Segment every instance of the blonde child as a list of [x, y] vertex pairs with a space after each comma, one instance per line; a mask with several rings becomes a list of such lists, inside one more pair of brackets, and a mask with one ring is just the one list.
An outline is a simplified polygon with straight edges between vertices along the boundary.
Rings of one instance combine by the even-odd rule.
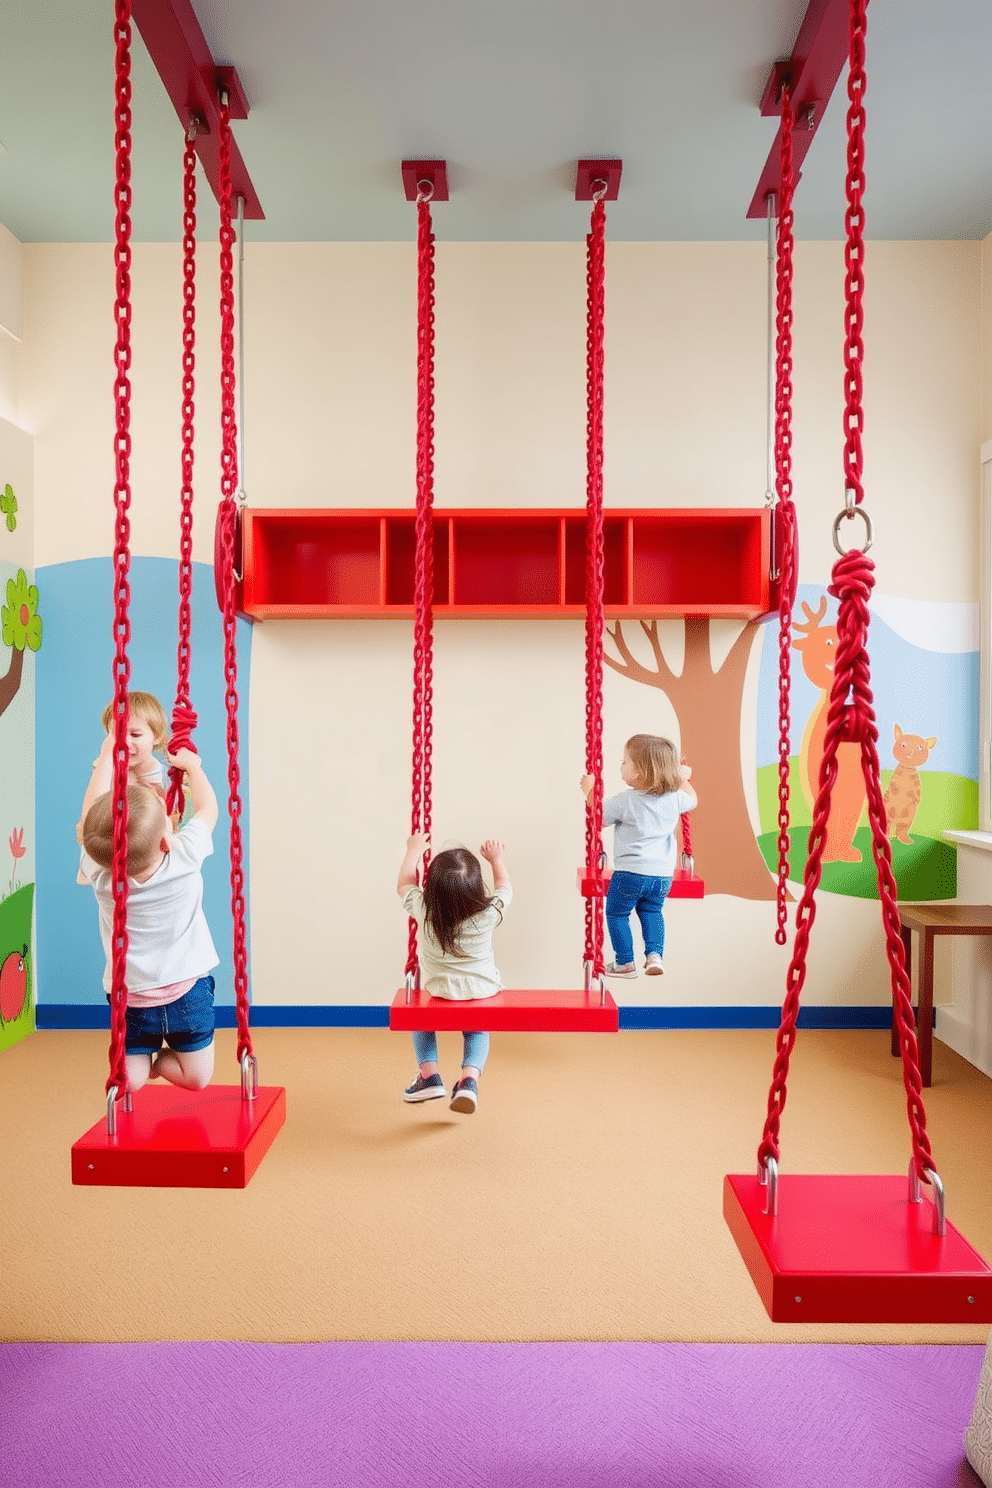
[[[211, 1079], [214, 1061], [214, 979], [209, 973], [219, 962], [203, 911], [202, 861], [212, 852], [212, 832], [218, 817], [217, 799], [198, 758], [190, 749], [179, 749], [168, 761], [185, 771], [194, 815], [176, 832], [161, 795], [144, 784], [128, 784], [128, 851], [126, 1063], [130, 1088], [139, 1090], [149, 1078], [161, 1078], [187, 1089], [202, 1089]], [[84, 798], [80, 874], [94, 889], [106, 962], [104, 987], [109, 996], [112, 990], [113, 890], [113, 736], [106, 735]]]
[[[614, 826], [614, 868], [606, 898], [605, 915], [615, 960], [604, 968], [609, 976], [635, 979], [637, 975], [630, 924], [631, 913], [637, 912], [644, 940], [646, 974], [662, 975], [665, 938], [663, 904], [670, 890], [676, 864], [675, 830], [681, 814], [697, 806], [697, 796], [688, 782], [691, 771], [680, 763], [674, 744], [666, 738], [638, 733], [626, 742], [620, 769], [621, 779], [630, 789], [603, 801], [603, 826]], [[588, 802], [593, 790], [593, 777], [585, 774], [579, 782]]]
[[[443, 850], [430, 860], [422, 890], [417, 883], [417, 869], [430, 841], [425, 833], [410, 836], [398, 876], [397, 889], [407, 913], [417, 922], [418, 948], [423, 988], [430, 996], [463, 1001], [489, 998], [501, 990], [500, 976], [493, 959], [492, 934], [513, 894], [503, 860], [504, 845], [497, 839], [486, 839], [479, 851], [492, 867], [494, 892], [487, 893], [478, 858], [465, 848]], [[453, 1086], [450, 1110], [471, 1115], [478, 1105], [478, 1084], [489, 1053], [490, 1036], [487, 1032], [464, 1032], [461, 1077]], [[413, 1042], [420, 1073], [402, 1095], [411, 1104], [447, 1096], [438, 1068], [436, 1032], [414, 1031]]]
[[[129, 753], [129, 773], [134, 783], [150, 787], [166, 799], [164, 771], [161, 762], [154, 757], [154, 750], [165, 751], [168, 735], [168, 724], [163, 707], [155, 695], [142, 691], [133, 691], [128, 694], [127, 744]], [[112, 734], [114, 729], [113, 704], [109, 703], [103, 711], [101, 721], [104, 731]]]
[[[167, 738], [167, 720], [161, 704], [155, 696], [142, 690], [128, 693], [127, 745], [129, 757], [129, 783], [140, 784], [155, 791], [164, 802], [167, 798], [162, 764], [154, 756], [154, 750], [165, 750]], [[104, 748], [112, 748], [114, 727], [113, 703], [108, 703], [101, 716], [101, 723], [105, 733]], [[76, 823], [76, 841], [82, 845], [83, 821]], [[84, 886], [88, 881], [80, 869], [75, 882]], [[178, 827], [178, 821], [174, 816], [173, 825]], [[93, 766], [95, 770], [100, 760], [95, 760]]]

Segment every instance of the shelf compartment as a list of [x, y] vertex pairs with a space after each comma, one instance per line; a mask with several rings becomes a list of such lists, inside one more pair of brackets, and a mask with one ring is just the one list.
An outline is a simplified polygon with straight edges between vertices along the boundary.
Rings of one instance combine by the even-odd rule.
[[[630, 564], [629, 557], [630, 523], [627, 517], [604, 516], [603, 532], [604, 544], [604, 604], [622, 606], [629, 603], [630, 589]], [[565, 605], [584, 609], [586, 581], [586, 520], [584, 513], [565, 520]]]
[[380, 607], [382, 603], [382, 521], [378, 512], [354, 514], [285, 510], [276, 512], [245, 512], [245, 610], [251, 614], [254, 603], [283, 606], [293, 604], [303, 607]]
[[[387, 608], [399, 606], [412, 611], [415, 601], [416, 546], [416, 526], [414, 514], [403, 517], [390, 513], [388, 518], [384, 517], [384, 603]], [[440, 519], [435, 521], [433, 533], [433, 606], [440, 607], [450, 604], [451, 573], [450, 554], [450, 521]]]
[[722, 510], [701, 512], [687, 509], [683, 512], [642, 513], [632, 516], [632, 565], [630, 603], [634, 607], [684, 615], [717, 614], [728, 616], [768, 607], [769, 598], [769, 523], [754, 521], [761, 512]]
[[511, 523], [499, 518], [505, 514], [480, 511], [460, 513], [452, 520], [452, 602], [455, 607], [485, 607], [488, 611], [536, 606], [557, 608], [561, 603], [561, 523], [558, 514], [515, 512]]

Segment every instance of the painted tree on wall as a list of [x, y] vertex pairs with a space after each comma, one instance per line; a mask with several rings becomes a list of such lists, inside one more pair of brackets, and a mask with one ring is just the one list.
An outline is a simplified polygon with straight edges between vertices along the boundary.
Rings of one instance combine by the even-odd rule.
[[19, 569], [16, 577], [7, 581], [7, 603], [1, 608], [3, 645], [11, 647], [11, 658], [7, 672], [0, 680], [0, 716], [7, 709], [20, 688], [22, 678], [25, 646], [36, 653], [42, 645], [42, 618], [38, 611], [39, 592], [37, 586], [29, 583], [24, 569]]
[[692, 814], [692, 835], [696, 869], [706, 881], [707, 892], [724, 893], [751, 900], [771, 900], [777, 888], [761, 853], [747, 807], [740, 749], [741, 716], [745, 675], [758, 624], [746, 623], [719, 669], [714, 671], [711, 658], [709, 618], [691, 617], [686, 619], [684, 664], [680, 675], [671, 671], [660, 646], [657, 621], [639, 623], [652, 648], [653, 668], [634, 657], [619, 621], [606, 629], [620, 659], [604, 654], [604, 662], [623, 676], [664, 691], [679, 717], [682, 755], [691, 767], [700, 805]]

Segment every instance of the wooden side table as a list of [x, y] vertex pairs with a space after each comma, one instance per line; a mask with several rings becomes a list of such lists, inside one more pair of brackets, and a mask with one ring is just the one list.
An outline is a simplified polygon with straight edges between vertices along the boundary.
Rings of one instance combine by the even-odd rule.
[[[939, 935], [992, 936], [992, 905], [966, 905], [950, 902], [899, 905], [907, 972], [911, 975], [912, 931], [918, 931], [921, 942], [921, 954], [917, 1017], [917, 1033], [920, 1069], [923, 1087], [930, 1087], [932, 1080], [934, 939]], [[898, 1029], [893, 1021], [891, 1053], [899, 1056]]]

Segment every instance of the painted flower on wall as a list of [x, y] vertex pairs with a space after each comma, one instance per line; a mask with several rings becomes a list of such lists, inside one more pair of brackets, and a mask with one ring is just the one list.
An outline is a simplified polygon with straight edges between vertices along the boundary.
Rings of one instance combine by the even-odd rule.
[[7, 530], [13, 532], [16, 528], [17, 523], [16, 514], [18, 507], [17, 500], [11, 485], [7, 483], [0, 498], [0, 513], [5, 514]]
[[42, 618], [37, 612], [39, 593], [38, 587], [28, 583], [25, 571], [19, 568], [16, 578], [7, 581], [7, 603], [2, 608], [2, 638], [4, 644], [21, 652], [26, 645], [33, 651], [39, 650], [42, 642]]
[[24, 844], [24, 828], [14, 828], [11, 833], [8, 844], [12, 856], [16, 861], [25, 855], [26, 851]]

